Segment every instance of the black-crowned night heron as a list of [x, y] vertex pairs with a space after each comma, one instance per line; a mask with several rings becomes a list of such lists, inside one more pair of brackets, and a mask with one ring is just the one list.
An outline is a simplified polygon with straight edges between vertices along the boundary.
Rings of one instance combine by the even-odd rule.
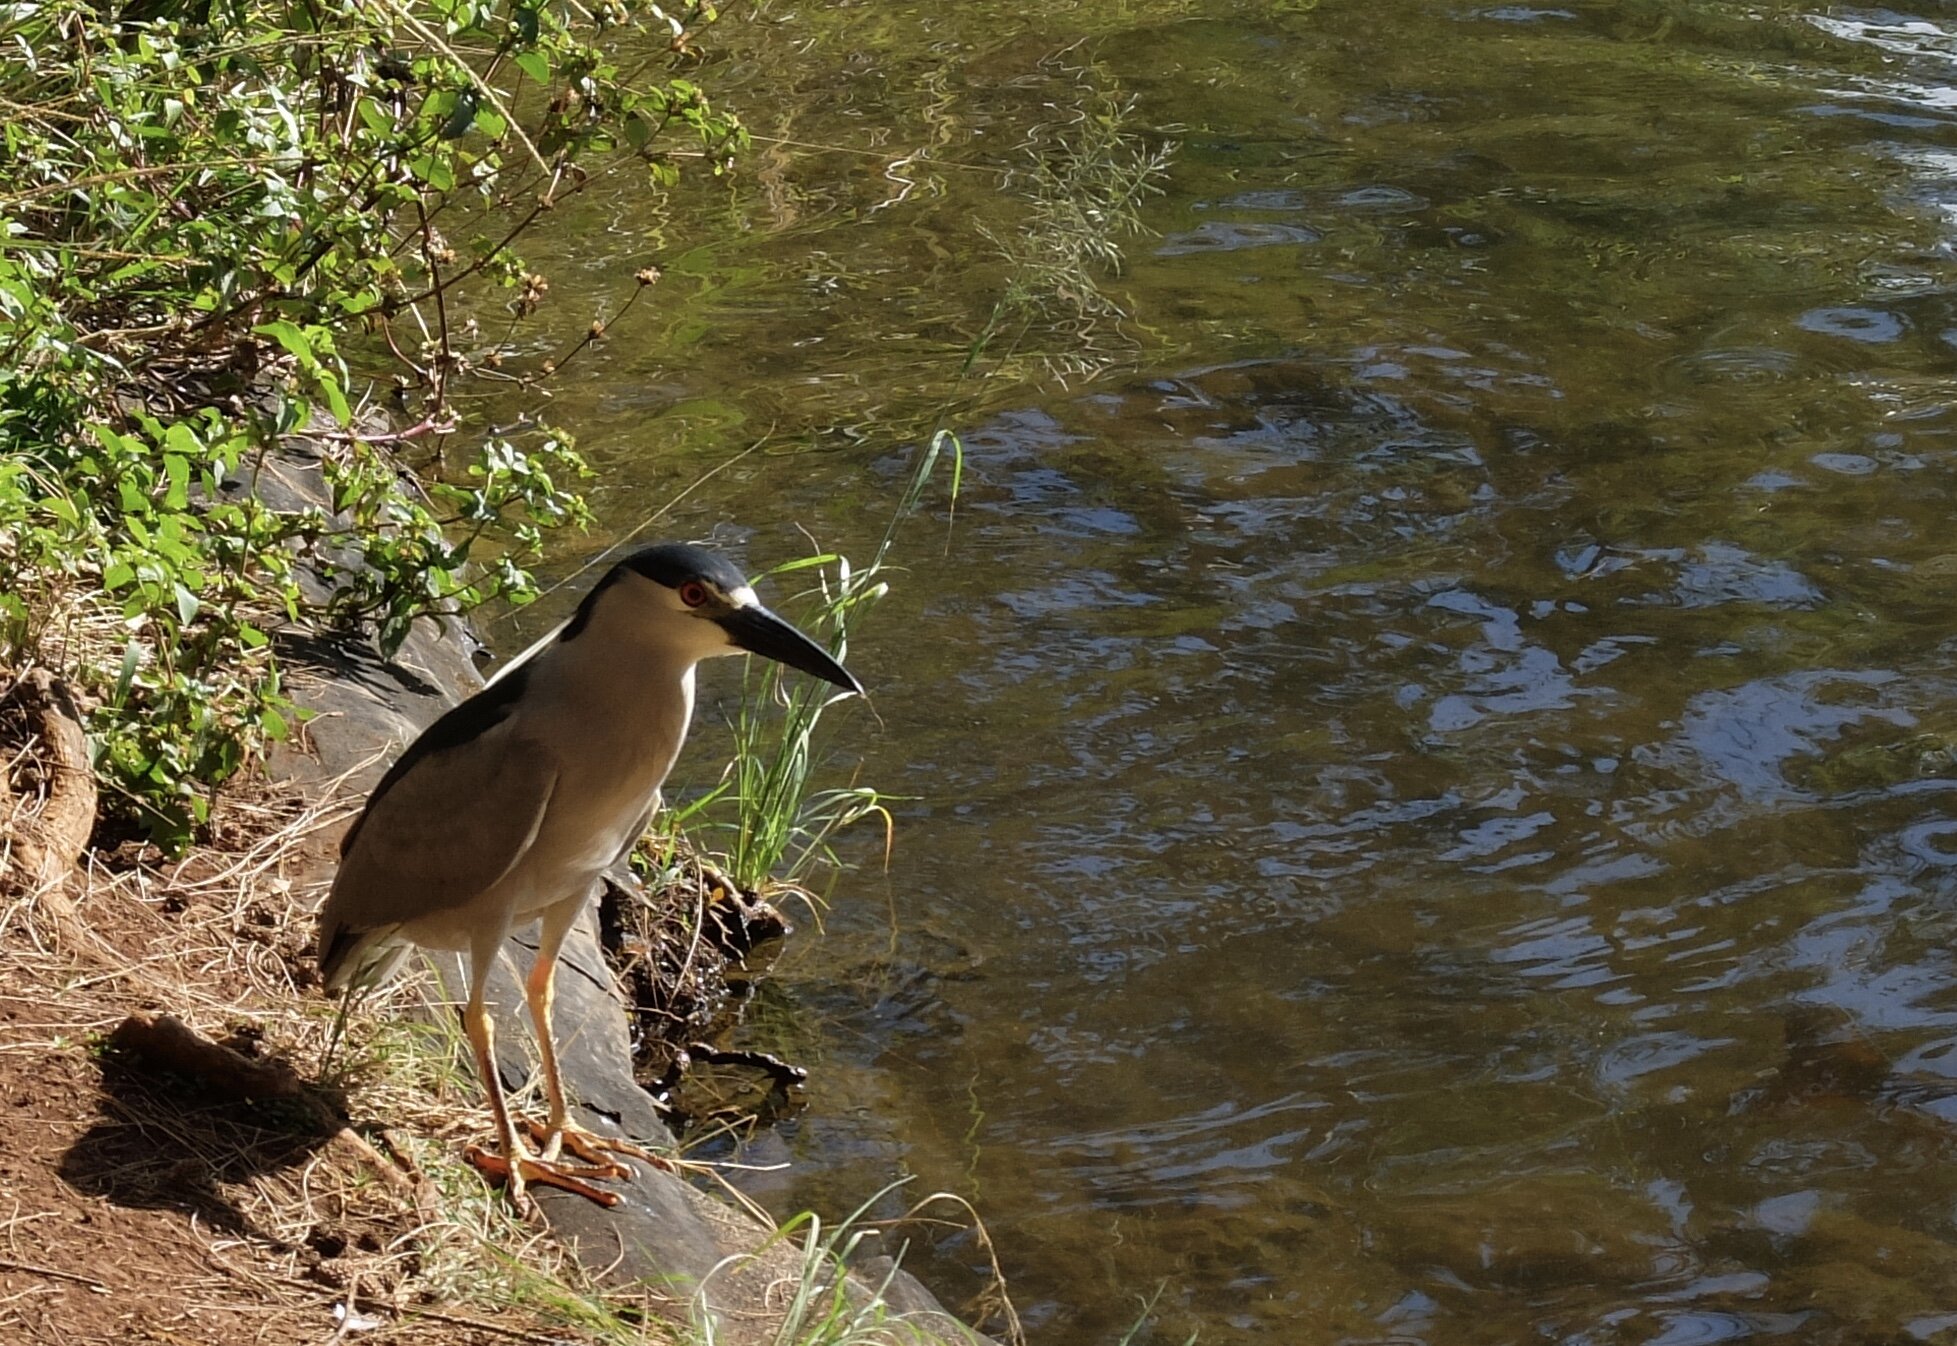
[[[630, 1174], [602, 1153], [631, 1149], [575, 1129], [569, 1121], [550, 1027], [554, 970], [562, 942], [605, 870], [626, 854], [645, 831], [690, 725], [697, 662], [745, 651], [769, 657], [861, 695], [858, 681], [819, 645], [761, 605], [739, 570], [711, 552], [687, 545], [660, 545], [640, 550], [612, 567], [564, 624], [423, 732], [385, 774], [343, 842], [340, 868], [319, 916], [319, 960], [329, 991], [376, 986], [397, 971], [412, 946], [467, 951], [470, 973], [464, 1021], [494, 1117], [502, 1153], [470, 1155], [486, 1172], [503, 1177], [519, 1206], [527, 1183], [556, 1185], [608, 1203], [616, 1198], [580, 1179]], [[539, 1154], [520, 1141], [494, 1067], [492, 1023], [483, 998], [488, 972], [511, 929], [541, 917], [540, 946], [524, 988], [536, 1032], [549, 1109]], [[567, 1148], [584, 1162], [574, 1165], [559, 1158]]]

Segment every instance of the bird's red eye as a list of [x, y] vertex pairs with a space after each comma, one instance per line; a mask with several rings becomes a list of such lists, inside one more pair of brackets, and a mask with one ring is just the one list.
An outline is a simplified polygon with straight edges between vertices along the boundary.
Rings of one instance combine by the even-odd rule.
[[708, 600], [708, 591], [704, 585], [696, 581], [690, 581], [682, 584], [678, 589], [678, 593], [683, 603], [690, 608], [702, 606]]

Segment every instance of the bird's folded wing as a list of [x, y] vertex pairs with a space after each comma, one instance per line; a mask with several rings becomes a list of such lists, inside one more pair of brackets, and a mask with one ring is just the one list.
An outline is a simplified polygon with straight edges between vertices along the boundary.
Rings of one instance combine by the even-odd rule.
[[462, 743], [427, 753], [372, 801], [343, 860], [321, 919], [355, 931], [408, 921], [466, 904], [506, 877], [533, 842], [545, 817], [556, 781], [555, 758], [539, 744], [507, 732], [507, 724]]

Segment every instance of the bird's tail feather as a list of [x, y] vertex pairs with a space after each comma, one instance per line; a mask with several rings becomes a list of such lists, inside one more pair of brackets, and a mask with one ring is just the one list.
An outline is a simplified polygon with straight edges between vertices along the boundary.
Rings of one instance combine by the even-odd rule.
[[330, 932], [322, 931], [319, 960], [321, 972], [328, 991], [335, 994], [351, 989], [364, 992], [381, 986], [396, 974], [413, 949], [413, 944], [399, 935], [399, 925], [390, 925], [368, 930], [357, 931], [343, 927]]

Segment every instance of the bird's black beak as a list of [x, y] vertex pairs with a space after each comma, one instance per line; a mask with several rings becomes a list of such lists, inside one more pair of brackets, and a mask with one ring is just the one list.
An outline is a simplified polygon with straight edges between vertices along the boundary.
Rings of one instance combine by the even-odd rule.
[[866, 695], [864, 689], [854, 676], [819, 645], [790, 623], [758, 604], [750, 604], [736, 609], [715, 619], [727, 632], [736, 646], [823, 679], [860, 696]]

